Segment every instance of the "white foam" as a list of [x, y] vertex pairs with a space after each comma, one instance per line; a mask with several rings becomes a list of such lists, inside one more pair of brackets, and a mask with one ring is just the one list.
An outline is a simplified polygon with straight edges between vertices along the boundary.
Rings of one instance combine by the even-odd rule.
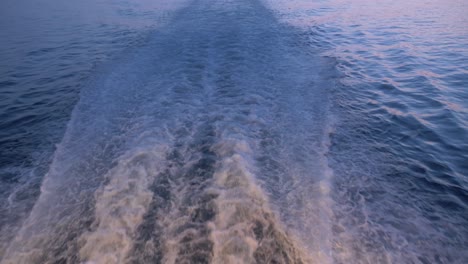
[[83, 233], [80, 239], [83, 244], [79, 252], [81, 258], [88, 263], [122, 263], [126, 257], [132, 246], [133, 237], [137, 228], [142, 221], [143, 217], [149, 206], [152, 199], [152, 193], [149, 189], [150, 185], [164, 166], [163, 163], [165, 150], [162, 148], [147, 150], [140, 150], [134, 151], [119, 159], [118, 163], [106, 176], [109, 182], [104, 186], [96, 191], [95, 219], [93, 231]]
[[267, 263], [273, 260], [288, 263], [304, 263], [308, 261], [298, 242], [291, 235], [284, 232], [283, 228], [278, 219], [270, 209], [266, 197], [256, 183], [249, 160], [250, 150], [247, 142], [236, 140], [224, 141], [215, 146], [214, 150], [220, 157], [214, 177], [215, 182], [213, 187], [219, 194], [216, 202], [218, 213], [212, 225], [212, 239], [214, 243], [213, 263], [256, 263], [259, 257]]

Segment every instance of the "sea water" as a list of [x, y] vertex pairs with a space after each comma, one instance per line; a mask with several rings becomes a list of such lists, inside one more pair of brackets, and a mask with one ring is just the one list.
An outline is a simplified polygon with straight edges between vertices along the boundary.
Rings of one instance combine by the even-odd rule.
[[53, 0], [1, 2], [0, 6], [0, 263], [464, 263], [468, 262], [468, 94], [468, 5], [463, 1], [348, 1], [265, 0], [93, 1], [66, 2]]

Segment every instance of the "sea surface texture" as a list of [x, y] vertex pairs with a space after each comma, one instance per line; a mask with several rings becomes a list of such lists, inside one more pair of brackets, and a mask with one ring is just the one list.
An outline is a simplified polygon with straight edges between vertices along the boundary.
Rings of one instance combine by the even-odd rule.
[[133, 263], [297, 263], [342, 264], [378, 263], [468, 263], [468, 2], [461, 0], [315, 0], [92, 0], [70, 1], [48, 0], [3, 0], [0, 4], [0, 264], [82, 263], [90, 264]]

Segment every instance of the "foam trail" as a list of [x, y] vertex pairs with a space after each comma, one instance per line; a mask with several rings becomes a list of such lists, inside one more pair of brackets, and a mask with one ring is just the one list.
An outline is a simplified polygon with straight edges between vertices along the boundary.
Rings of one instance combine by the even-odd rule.
[[283, 230], [277, 218], [268, 206], [268, 202], [261, 190], [255, 183], [255, 179], [249, 168], [248, 157], [251, 150], [246, 142], [238, 141], [227, 141], [214, 146], [215, 152], [221, 157], [214, 175], [214, 188], [219, 195], [215, 202], [219, 212], [216, 217], [212, 227], [213, 231], [212, 238], [214, 242], [214, 263], [311, 263], [295, 240]]
[[[133, 251], [129, 253], [126, 262], [135, 263], [152, 260], [163, 263], [192, 263], [196, 261], [203, 263], [281, 263], [313, 263], [298, 240], [287, 231], [277, 216], [269, 207], [268, 199], [256, 183], [255, 178], [251, 171], [251, 149], [245, 140], [233, 139], [220, 139], [207, 145], [201, 149], [187, 149], [181, 146], [177, 151], [184, 165], [180, 164], [178, 160], [172, 160], [173, 164], [167, 166], [172, 169], [161, 174], [155, 182], [161, 196], [152, 198], [155, 202], [148, 210], [144, 221], [137, 232], [141, 237], [136, 236]], [[174, 169], [177, 163], [183, 166]]]
[[300, 33], [279, 23], [260, 1], [199, 0], [178, 11], [171, 23], [155, 32], [145, 45], [115, 61], [101, 72], [82, 93], [82, 97], [75, 109], [66, 134], [55, 155], [54, 161], [42, 187], [42, 193], [26, 223], [11, 244], [1, 263], [178, 263], [328, 263], [330, 246], [329, 177], [325, 156], [327, 132], [327, 90], [330, 85], [320, 71], [321, 61], [302, 45]]
[[156, 147], [154, 150], [138, 150], [122, 157], [120, 157], [117, 166], [110, 171], [106, 176], [109, 182], [96, 192], [95, 219], [92, 230], [81, 235], [81, 239], [84, 244], [80, 250], [80, 258], [88, 263], [121, 263], [126, 257], [132, 246], [133, 237], [137, 228], [142, 221], [143, 216], [148, 208], [152, 198], [152, 193], [149, 189], [149, 187], [156, 176], [162, 171], [165, 151]]

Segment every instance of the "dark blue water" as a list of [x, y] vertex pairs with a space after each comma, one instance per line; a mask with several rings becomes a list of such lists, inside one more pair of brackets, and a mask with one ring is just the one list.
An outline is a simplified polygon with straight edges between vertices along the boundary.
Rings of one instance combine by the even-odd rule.
[[468, 16], [468, 4], [463, 1], [351, 1], [347, 0], [311, 1], [301, 0], [229, 1], [225, 0], [171, 1], [91, 1], [67, 2], [52, 0], [8, 1], [0, 3], [0, 263], [460, 263], [468, 263]]

